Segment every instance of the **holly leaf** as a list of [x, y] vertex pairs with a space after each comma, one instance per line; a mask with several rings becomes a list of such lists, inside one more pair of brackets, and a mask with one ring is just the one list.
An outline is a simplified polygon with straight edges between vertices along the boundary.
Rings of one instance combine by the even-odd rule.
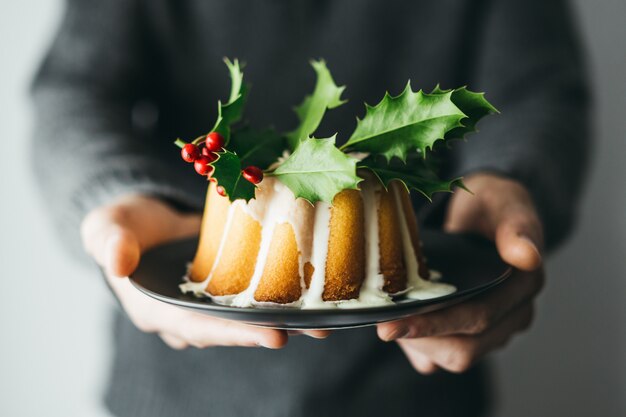
[[404, 91], [394, 98], [387, 93], [377, 105], [372, 107], [366, 104], [366, 113], [363, 119], [358, 120], [355, 130], [347, 142], [342, 148], [351, 151], [368, 152], [382, 155], [389, 161], [395, 156], [405, 162], [408, 151], [416, 150], [425, 156], [427, 150], [432, 148], [435, 141], [444, 138], [447, 132], [462, 125], [460, 121], [467, 116], [452, 102], [452, 91], [443, 93], [427, 94], [421, 91], [413, 92], [409, 82]]
[[468, 90], [465, 86], [457, 89], [449, 90], [442, 90], [438, 84], [431, 94], [445, 94], [452, 91], [451, 100], [467, 117], [461, 120], [462, 126], [453, 129], [445, 134], [445, 139], [462, 139], [468, 134], [477, 132], [476, 125], [478, 121], [489, 114], [498, 113], [500, 112], [489, 102], [485, 98], [483, 93], [477, 93]]
[[303, 140], [289, 158], [274, 171], [273, 175], [291, 189], [296, 198], [301, 197], [312, 203], [319, 201], [331, 203], [335, 195], [345, 189], [356, 189], [361, 179], [356, 174], [356, 166], [357, 160], [340, 151], [335, 145], [335, 136], [325, 139], [307, 138]]
[[239, 156], [241, 164], [245, 167], [251, 165], [266, 169], [280, 157], [286, 148], [286, 142], [285, 137], [280, 135], [272, 129], [256, 130], [248, 127], [232, 132], [229, 148]]
[[255, 192], [256, 186], [242, 177], [242, 166], [240, 158], [237, 154], [229, 151], [218, 152], [218, 158], [211, 164], [214, 168], [212, 175], [224, 189], [228, 197], [231, 202], [243, 198], [246, 202], [255, 197]]
[[231, 62], [227, 57], [224, 61], [228, 68], [231, 80], [231, 89], [228, 101], [224, 105], [220, 100], [218, 103], [218, 117], [211, 131], [215, 131], [220, 133], [224, 138], [227, 145], [231, 135], [231, 126], [242, 118], [244, 108], [247, 96], [248, 86], [243, 83], [243, 73], [240, 65], [237, 59]]
[[294, 109], [301, 124], [294, 131], [290, 132], [286, 135], [290, 149], [295, 150], [301, 142], [310, 137], [315, 131], [319, 125], [327, 109], [333, 109], [347, 102], [341, 99], [341, 95], [345, 89], [345, 85], [340, 87], [336, 85], [323, 59], [318, 61], [310, 61], [317, 76], [317, 81], [313, 93], [305, 98], [303, 102]]
[[423, 158], [417, 157], [410, 158], [406, 164], [396, 159], [389, 163], [382, 157], [371, 156], [358, 163], [358, 169], [368, 169], [379, 179], [386, 189], [393, 180], [400, 181], [408, 191], [414, 190], [422, 194], [430, 201], [432, 200], [432, 195], [437, 192], [451, 192], [457, 187], [467, 190], [460, 177], [450, 180], [443, 180], [438, 177], [434, 171]]

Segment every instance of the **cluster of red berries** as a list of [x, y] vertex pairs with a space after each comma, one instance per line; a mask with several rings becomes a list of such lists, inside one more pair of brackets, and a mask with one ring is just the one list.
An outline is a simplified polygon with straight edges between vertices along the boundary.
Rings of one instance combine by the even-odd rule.
[[199, 146], [193, 143], [188, 143], [183, 146], [181, 150], [181, 157], [187, 162], [194, 163], [194, 168], [198, 174], [205, 176], [210, 174], [213, 170], [212, 166], [208, 165], [217, 159], [217, 154], [215, 153], [222, 149], [224, 145], [224, 139], [222, 135], [216, 132], [211, 132], [206, 137], [204, 141]]
[[[181, 150], [182, 159], [190, 163], [194, 163], [194, 169], [199, 175], [206, 176], [210, 176], [214, 168], [209, 164], [215, 161], [218, 157], [217, 152], [223, 149], [225, 142], [223, 136], [217, 132], [212, 132], [207, 134], [205, 140], [198, 145], [194, 143], [188, 143], [183, 146]], [[255, 166], [248, 166], [242, 170], [242, 175], [245, 179], [253, 184], [257, 184], [261, 182], [263, 178], [263, 171], [259, 168]], [[222, 186], [217, 186], [217, 193], [223, 196], [227, 194]], [[216, 180], [212, 177], [212, 181]]]

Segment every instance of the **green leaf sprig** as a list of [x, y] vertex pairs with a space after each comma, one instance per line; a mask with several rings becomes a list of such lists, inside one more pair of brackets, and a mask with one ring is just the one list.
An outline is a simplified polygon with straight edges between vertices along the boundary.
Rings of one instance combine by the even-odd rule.
[[310, 137], [318, 127], [321, 122], [326, 111], [340, 106], [347, 102], [340, 98], [346, 86], [340, 87], [336, 85], [326, 65], [325, 61], [321, 60], [310, 62], [316, 74], [317, 79], [314, 91], [311, 95], [306, 96], [304, 100], [295, 110], [300, 122], [299, 126], [295, 130], [288, 133], [286, 135], [291, 151], [295, 151], [299, 144]]
[[[392, 181], [400, 181], [409, 191], [413, 190], [430, 199], [435, 192], [451, 192], [457, 187], [464, 188], [461, 178], [445, 180], [439, 178], [431, 162], [433, 146], [439, 141], [447, 142], [456, 139], [463, 139], [469, 134], [475, 132], [478, 121], [489, 114], [499, 112], [485, 98], [483, 93], [475, 93], [464, 87], [446, 90], [436, 86], [433, 92], [413, 91], [409, 82], [397, 97], [386, 93], [381, 101], [374, 106], [366, 105], [366, 112], [344, 145], [338, 148], [335, 143], [336, 136], [319, 140], [313, 137], [326, 112], [346, 103], [341, 97], [346, 87], [337, 85], [323, 60], [311, 62], [317, 78], [314, 90], [295, 110], [299, 123], [295, 129], [281, 134], [272, 129], [257, 130], [248, 126], [236, 127], [243, 118], [243, 112], [249, 87], [243, 82], [243, 73], [238, 61], [225, 59], [231, 78], [231, 93], [225, 105], [218, 101], [218, 116], [212, 130], [221, 134], [226, 140], [225, 148], [211, 164], [213, 168], [212, 179], [217, 180], [230, 200], [243, 199], [248, 201], [254, 197], [256, 185], [248, 181], [242, 173], [245, 167], [250, 165], [264, 169], [265, 175], [273, 177], [285, 184], [297, 197], [313, 203], [320, 201], [331, 203], [335, 195], [345, 189], [357, 189], [361, 179], [356, 170], [368, 170], [387, 188]], [[279, 164], [274, 163], [284, 154], [289, 155]], [[205, 136], [201, 136], [191, 143], [200, 143]], [[361, 160], [356, 159], [353, 153], [361, 154]], [[177, 139], [178, 146], [186, 143]]]
[[[243, 76], [242, 67], [237, 59], [231, 61], [227, 58], [223, 59], [229, 71], [231, 82], [231, 88], [229, 98], [227, 102], [218, 101], [217, 112], [217, 118], [210, 132], [218, 132], [224, 137], [226, 146], [230, 140], [232, 125], [238, 122], [242, 119], [244, 109], [247, 97], [247, 93], [249, 88], [243, 81]], [[206, 138], [206, 133], [197, 137], [189, 143], [196, 145], [200, 144]], [[181, 148], [187, 143], [178, 137], [174, 143]]]
[[303, 198], [312, 203], [319, 201], [331, 203], [335, 195], [343, 189], [356, 189], [358, 184], [361, 180], [356, 173], [357, 160], [340, 151], [335, 145], [335, 136], [324, 139], [307, 138], [302, 140], [294, 152], [271, 174], [286, 185], [294, 194], [298, 198]]

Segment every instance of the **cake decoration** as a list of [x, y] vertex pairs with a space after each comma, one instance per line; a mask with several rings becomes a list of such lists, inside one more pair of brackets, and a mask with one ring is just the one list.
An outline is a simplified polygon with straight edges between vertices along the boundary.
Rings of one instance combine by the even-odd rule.
[[270, 306], [309, 308], [355, 307], [390, 303], [395, 295], [406, 294], [414, 298], [430, 298], [453, 292], [454, 287], [432, 280], [422, 254], [417, 222], [409, 197], [409, 191], [415, 191], [430, 199], [435, 192], [451, 192], [456, 187], [464, 188], [461, 178], [440, 179], [433, 164], [433, 147], [439, 143], [446, 144], [476, 131], [476, 124], [482, 117], [498, 111], [480, 94], [463, 87], [447, 90], [437, 87], [429, 93], [412, 90], [410, 82], [397, 97], [386, 93], [378, 104], [369, 107], [343, 146], [336, 146], [336, 136], [317, 139], [314, 135], [326, 112], [347, 102], [342, 97], [345, 87], [336, 84], [323, 60], [311, 62], [318, 79], [313, 92], [295, 109], [299, 123], [293, 130], [281, 134], [270, 128], [259, 130], [244, 123], [243, 113], [249, 88], [244, 82], [242, 68], [238, 61], [225, 59], [231, 78], [231, 93], [226, 103], [218, 102], [217, 118], [210, 132], [189, 142], [177, 139], [183, 160], [194, 164], [195, 171], [210, 180], [198, 250], [181, 290], [212, 298], [216, 302], [239, 307]]

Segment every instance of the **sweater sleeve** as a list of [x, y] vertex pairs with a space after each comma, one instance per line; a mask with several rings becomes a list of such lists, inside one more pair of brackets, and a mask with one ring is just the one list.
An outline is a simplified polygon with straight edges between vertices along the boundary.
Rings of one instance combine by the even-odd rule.
[[158, 140], [155, 130], [137, 128], [133, 115], [144, 96], [145, 81], [149, 73], [146, 49], [138, 6], [134, 0], [69, 0], [59, 31], [41, 65], [32, 86], [35, 117], [35, 126], [32, 144], [36, 155], [45, 155], [45, 164], [38, 164], [35, 168], [37, 181], [46, 207], [53, 215], [60, 234], [75, 254], [82, 253], [79, 235], [80, 223], [88, 211], [110, 201], [117, 196], [130, 193], [140, 193], [158, 196], [186, 207], [200, 207], [202, 201], [189, 188], [192, 184], [178, 177], [179, 169], [173, 169], [167, 157], [176, 154], [164, 152], [164, 140]]
[[547, 246], [552, 247], [563, 239], [571, 229], [575, 216], [575, 208], [587, 166], [589, 150], [589, 102], [584, 65], [570, 10], [564, 0], [544, 1], [499, 0], [490, 2], [474, 48], [476, 60], [470, 75], [472, 89], [486, 92], [488, 98], [502, 113], [481, 123], [481, 132], [470, 137], [468, 143], [459, 143], [454, 148], [457, 173], [463, 175], [480, 171], [494, 172], [520, 181], [528, 187], [537, 207], [544, 226]]

